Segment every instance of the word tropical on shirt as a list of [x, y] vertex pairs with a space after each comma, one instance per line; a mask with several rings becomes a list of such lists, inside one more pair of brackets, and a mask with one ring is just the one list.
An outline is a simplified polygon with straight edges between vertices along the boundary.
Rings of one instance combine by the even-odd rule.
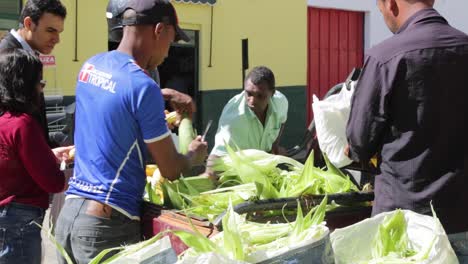
[[79, 80], [80, 82], [89, 84], [95, 86], [115, 94], [115, 90], [116, 82], [112, 80], [112, 74], [97, 70], [94, 65], [89, 63], [85, 63], [85, 64], [82, 68], [79, 74]]

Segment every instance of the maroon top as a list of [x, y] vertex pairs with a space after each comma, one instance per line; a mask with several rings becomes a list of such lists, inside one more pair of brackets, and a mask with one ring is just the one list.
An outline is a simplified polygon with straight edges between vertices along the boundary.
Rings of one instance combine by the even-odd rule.
[[0, 207], [13, 202], [35, 206], [44, 208], [48, 208], [49, 198], [48, 193], [55, 193], [63, 190], [65, 181], [64, 174], [60, 171], [53, 153], [47, 143], [42, 133], [37, 132], [42, 130], [38, 123], [29, 115], [25, 114], [13, 115], [7, 112], [0, 117]]

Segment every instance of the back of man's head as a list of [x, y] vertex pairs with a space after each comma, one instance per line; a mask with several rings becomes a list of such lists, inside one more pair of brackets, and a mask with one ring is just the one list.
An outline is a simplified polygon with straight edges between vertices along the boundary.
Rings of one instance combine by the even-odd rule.
[[21, 27], [23, 22], [26, 17], [30, 17], [36, 25], [44, 13], [49, 13], [60, 17], [64, 19], [66, 18], [67, 12], [65, 6], [58, 0], [28, 0], [25, 5], [21, 13], [19, 22], [20, 21]]
[[149, 25], [154, 25], [161, 22], [166, 24], [170, 24], [174, 26], [176, 31], [176, 36], [175, 41], [183, 40], [187, 42], [191, 40], [182, 30], [179, 26], [178, 18], [174, 7], [169, 0], [109, 0], [107, 7], [106, 13], [109, 37], [109, 41], [114, 42], [120, 42], [123, 36], [123, 27], [126, 26]]
[[[412, 4], [421, 3], [431, 6], [433, 6], [435, 2], [435, 0], [398, 0], [400, 1], [407, 2], [405, 3]], [[384, 2], [386, 1], [390, 1], [388, 0], [377, 0], [380, 1]]]
[[268, 86], [270, 90], [275, 90], [275, 77], [272, 71], [268, 68], [264, 66], [257, 66], [252, 69], [248, 74], [245, 79], [246, 81], [250, 80], [254, 85], [258, 85], [264, 83]]

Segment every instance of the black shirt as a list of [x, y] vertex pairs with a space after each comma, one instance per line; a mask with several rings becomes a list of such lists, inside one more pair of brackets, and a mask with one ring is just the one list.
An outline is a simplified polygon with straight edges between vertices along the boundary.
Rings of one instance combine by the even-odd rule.
[[434, 8], [420, 10], [407, 21], [394, 36], [369, 50], [366, 55], [364, 68], [353, 97], [347, 132], [351, 159], [365, 161], [380, 151], [381, 156], [380, 173], [375, 180], [375, 197], [373, 214], [398, 208], [409, 209], [419, 213], [430, 214], [430, 201], [432, 201], [437, 214], [448, 233], [468, 231], [468, 176], [464, 165], [467, 161], [467, 140], [468, 134], [466, 129], [468, 102], [467, 98], [468, 80], [468, 36], [450, 26], [444, 18]]

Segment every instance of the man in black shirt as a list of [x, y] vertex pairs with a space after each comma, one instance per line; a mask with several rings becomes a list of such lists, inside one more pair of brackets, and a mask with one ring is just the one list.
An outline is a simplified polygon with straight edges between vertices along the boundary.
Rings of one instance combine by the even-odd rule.
[[467, 260], [468, 215], [465, 211], [468, 207], [468, 176], [466, 172], [467, 156], [467, 132], [468, 117], [466, 104], [468, 85], [468, 36], [450, 26], [446, 20], [433, 8], [434, 0], [376, 0], [387, 25], [395, 35], [369, 50], [366, 55], [363, 71], [352, 100], [352, 107], [347, 127], [350, 158], [356, 161], [366, 161], [379, 152], [381, 156], [380, 173], [375, 180], [375, 196], [373, 215], [398, 208], [409, 209], [419, 213], [431, 214], [430, 205], [431, 200], [435, 210], [445, 229], [460, 260]]

